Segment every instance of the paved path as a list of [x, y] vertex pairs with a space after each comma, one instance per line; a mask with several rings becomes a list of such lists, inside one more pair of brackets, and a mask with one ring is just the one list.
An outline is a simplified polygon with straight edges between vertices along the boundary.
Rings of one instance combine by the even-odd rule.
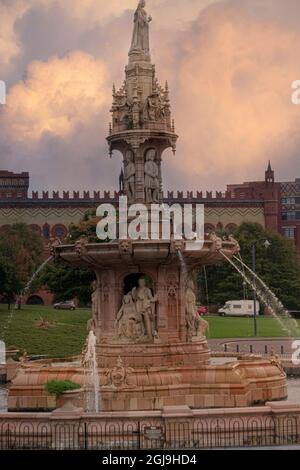
[[210, 339], [208, 342], [211, 350], [218, 352], [225, 352], [223, 351], [238, 353], [236, 352], [250, 353], [269, 354], [272, 350], [278, 354], [290, 354], [294, 351], [292, 347], [293, 342], [297, 340], [299, 341], [298, 347], [300, 347], [300, 338], [230, 338], [222, 338], [220, 339]]

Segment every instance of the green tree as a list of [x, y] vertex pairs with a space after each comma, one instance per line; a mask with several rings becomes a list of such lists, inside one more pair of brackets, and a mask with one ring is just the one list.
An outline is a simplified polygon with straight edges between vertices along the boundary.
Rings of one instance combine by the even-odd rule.
[[[297, 259], [294, 247], [290, 241], [275, 233], [264, 229], [261, 225], [250, 223], [243, 223], [238, 229], [234, 235], [239, 242], [241, 247], [241, 255], [245, 263], [252, 268], [251, 249], [254, 243], [256, 246], [256, 272], [265, 282], [283, 303], [285, 307], [291, 310], [300, 310], [300, 266]], [[252, 298], [252, 292], [250, 288], [244, 286], [243, 281], [240, 276], [228, 262], [221, 265], [206, 268], [209, 302], [212, 304], [223, 304], [226, 300], [242, 299], [245, 294], [248, 298]], [[204, 270], [198, 271], [198, 279], [201, 292], [202, 302], [206, 303], [206, 295]], [[264, 247], [263, 240], [268, 240], [270, 244], [269, 248]]]
[[[95, 278], [94, 272], [84, 268], [72, 267], [62, 260], [58, 259], [51, 264], [49, 264], [41, 275], [40, 280], [55, 297], [56, 301], [68, 300], [76, 297], [81, 305], [86, 305], [90, 302], [92, 290], [91, 286], [92, 282]], [[73, 243], [81, 237], [86, 237], [90, 243], [99, 243], [96, 233], [96, 228], [99, 218], [96, 217], [96, 213], [93, 209], [86, 212], [81, 222], [77, 225], [73, 224], [70, 228], [69, 242]]]
[[41, 276], [41, 280], [44, 285], [46, 285], [49, 291], [54, 294], [56, 301], [60, 301], [69, 300], [75, 298], [79, 300], [80, 305], [86, 305], [90, 302], [92, 291], [91, 285], [95, 277], [94, 273], [84, 268], [75, 268], [66, 264], [63, 260], [57, 259], [53, 263], [48, 265]]
[[16, 224], [7, 228], [4, 233], [0, 235], [0, 295], [6, 298], [9, 306], [14, 301], [15, 297], [21, 293], [31, 276], [42, 262], [43, 254], [43, 243], [41, 237], [25, 224]]
[[9, 257], [4, 251], [0, 242], [0, 296], [4, 298], [7, 302], [9, 309], [17, 294], [21, 291], [22, 285], [17, 275], [17, 271], [15, 265]]

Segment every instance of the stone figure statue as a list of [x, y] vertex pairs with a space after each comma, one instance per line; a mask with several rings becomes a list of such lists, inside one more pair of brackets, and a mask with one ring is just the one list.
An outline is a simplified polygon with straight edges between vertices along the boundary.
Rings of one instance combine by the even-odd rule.
[[159, 169], [157, 164], [155, 160], [156, 153], [154, 149], [150, 149], [146, 155], [145, 170], [145, 198], [147, 203], [159, 203], [160, 182], [159, 181]]
[[129, 150], [126, 152], [124, 166], [125, 164], [124, 171], [124, 185], [125, 193], [130, 201], [134, 200], [135, 190], [135, 172], [136, 172], [135, 168], [133, 152]]
[[128, 124], [128, 126], [132, 119], [132, 112], [133, 104], [128, 100], [126, 96], [122, 96], [119, 103], [116, 107], [118, 111], [119, 119], [120, 122], [124, 122]]
[[101, 327], [100, 321], [101, 307], [101, 292], [100, 287], [98, 281], [93, 281], [92, 285], [93, 291], [91, 298], [92, 302], [92, 317], [88, 322], [87, 327], [88, 331], [92, 331], [96, 334], [97, 334], [97, 330]]
[[202, 337], [207, 337], [207, 336], [209, 332], [209, 323], [205, 320], [202, 318], [200, 318], [200, 323], [199, 330], [201, 334]]
[[121, 308], [118, 313], [116, 318], [115, 327], [117, 334], [117, 338], [120, 340], [127, 340], [131, 341], [136, 342], [144, 336], [144, 329], [143, 320], [141, 314], [137, 310], [136, 305], [133, 300], [132, 294], [131, 293], [124, 296], [123, 301]]
[[145, 10], [146, 4], [146, 0], [140, 0], [136, 11], [134, 17], [134, 28], [131, 46], [130, 52], [140, 52], [149, 53], [150, 46], [149, 41], [149, 24], [152, 20], [151, 16], [148, 16]]
[[120, 194], [124, 194], [125, 187], [124, 174], [123, 168], [122, 168], [120, 173], [119, 180], [119, 190]]
[[138, 282], [138, 286], [132, 289], [132, 296], [135, 303], [137, 312], [142, 316], [144, 324], [145, 330], [145, 334], [150, 342], [156, 336], [155, 327], [155, 305], [157, 301], [157, 296], [153, 296], [151, 289], [146, 286], [145, 278], [140, 278]]
[[154, 92], [153, 94], [148, 97], [144, 105], [143, 113], [143, 117], [144, 121], [152, 121], [159, 122], [164, 121], [165, 115], [165, 105], [161, 97], [159, 92]]
[[197, 307], [195, 289], [194, 283], [192, 279], [189, 279], [187, 283], [186, 294], [186, 319], [188, 338], [191, 342], [192, 337], [198, 336], [201, 337], [206, 336], [208, 329], [208, 323], [199, 316], [197, 311]]

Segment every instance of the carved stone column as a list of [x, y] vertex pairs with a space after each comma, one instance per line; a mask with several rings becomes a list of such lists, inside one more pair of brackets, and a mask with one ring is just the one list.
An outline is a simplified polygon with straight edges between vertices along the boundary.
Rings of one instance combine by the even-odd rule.
[[136, 170], [136, 179], [135, 183], [136, 187], [136, 202], [141, 202], [142, 204], [145, 200], [144, 181], [144, 158], [143, 151], [141, 146], [137, 147], [134, 147], [135, 160]]

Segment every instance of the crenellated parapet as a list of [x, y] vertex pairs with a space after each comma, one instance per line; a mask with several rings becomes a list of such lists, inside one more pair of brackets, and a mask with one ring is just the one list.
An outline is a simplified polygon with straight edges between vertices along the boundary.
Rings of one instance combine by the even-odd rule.
[[[241, 201], [264, 202], [256, 196], [257, 195], [250, 191], [249, 192], [237, 193], [229, 191], [224, 192], [220, 191], [188, 191], [167, 191], [162, 193], [164, 202], [196, 203], [223, 202], [229, 201], [236, 202]], [[114, 203], [118, 202], [121, 193], [118, 191], [103, 190], [105, 191], [72, 191], [74, 192], [64, 191], [41, 191], [32, 191], [32, 195], [26, 200], [41, 201], [72, 201], [83, 202], [88, 201], [95, 202], [100, 201], [98, 203], [110, 201]]]
[[223, 191], [205, 191], [188, 191], [169, 191], [165, 192], [163, 196], [165, 201], [179, 201], [188, 203], [189, 202], [204, 202], [202, 203], [213, 201], [258, 201], [263, 202], [251, 191], [246, 191], [238, 193], [229, 191], [221, 192]]
[[[45, 191], [40, 192], [38, 191], [32, 191], [32, 197], [27, 199], [28, 202], [32, 201], [49, 202], [61, 201], [70, 202], [100, 202], [98, 203], [110, 201], [115, 203], [119, 200], [120, 193], [116, 191], [105, 190], [103, 191], [82, 191], [84, 192], [76, 191], [71, 192], [69, 191], [51, 191], [53, 192]], [[0, 203], [1, 206], [1, 200]]]

